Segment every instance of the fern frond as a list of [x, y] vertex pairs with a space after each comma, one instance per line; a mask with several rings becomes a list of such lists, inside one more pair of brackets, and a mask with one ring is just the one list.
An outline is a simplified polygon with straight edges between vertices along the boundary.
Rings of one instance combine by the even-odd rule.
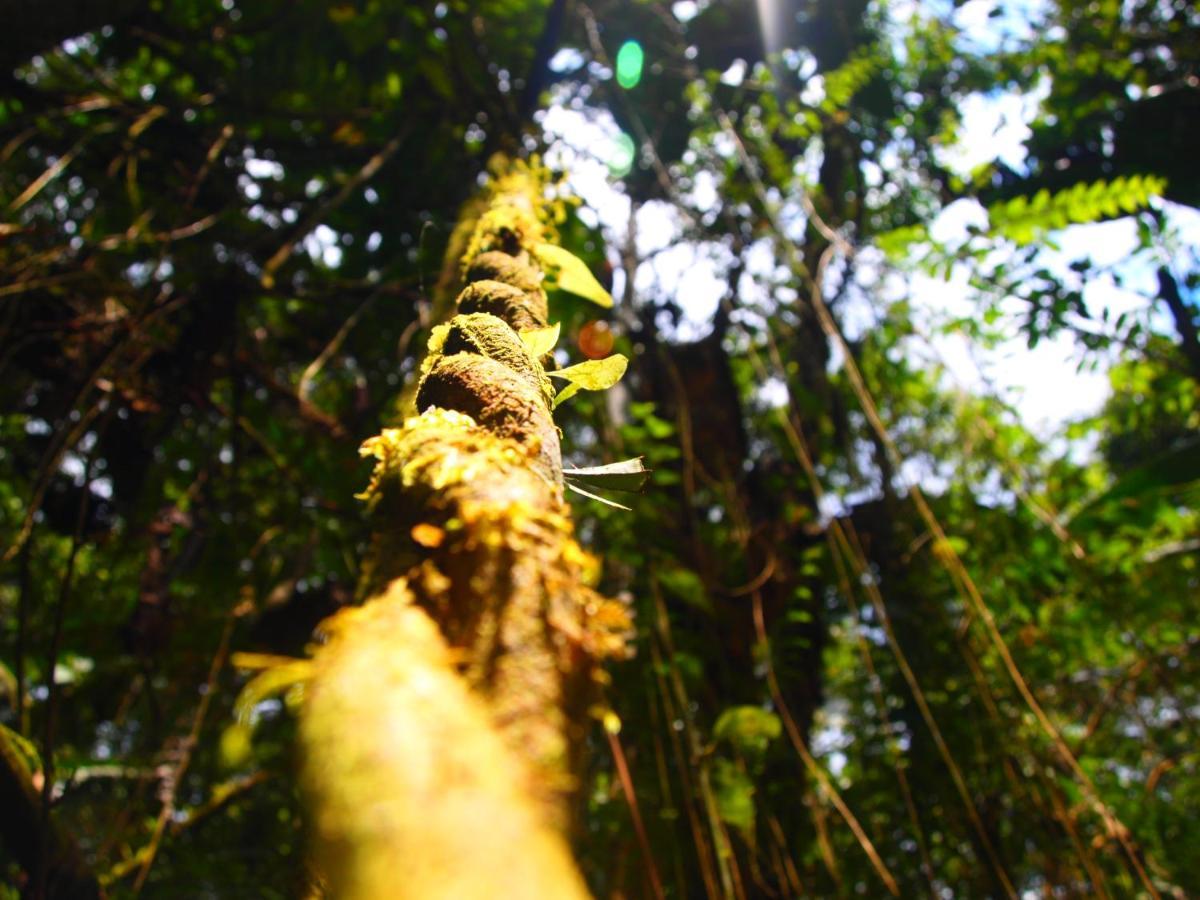
[[1075, 224], [1086, 224], [1135, 212], [1148, 206], [1150, 198], [1163, 192], [1167, 180], [1153, 175], [1136, 175], [1128, 177], [1122, 176], [1110, 182], [1100, 180], [1090, 184], [1083, 182], [1053, 194], [1044, 188], [1031, 197], [1023, 195], [988, 207], [989, 222], [993, 233], [1022, 245], [1031, 243], [1046, 232]]

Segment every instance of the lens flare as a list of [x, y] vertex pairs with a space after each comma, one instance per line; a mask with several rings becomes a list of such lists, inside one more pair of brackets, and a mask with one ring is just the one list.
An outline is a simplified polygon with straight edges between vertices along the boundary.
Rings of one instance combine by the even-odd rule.
[[632, 137], [624, 132], [622, 132], [614, 139], [608, 162], [609, 171], [614, 177], [621, 178], [630, 172], [635, 160], [637, 149]]
[[644, 52], [640, 44], [634, 40], [628, 40], [620, 47], [616, 59], [616, 77], [619, 84], [626, 89], [631, 89], [639, 83], [642, 75], [644, 60]]
[[589, 359], [601, 359], [607, 357], [612, 351], [614, 344], [614, 336], [608, 324], [603, 321], [595, 320], [584, 326], [580, 331], [578, 339], [579, 350]]

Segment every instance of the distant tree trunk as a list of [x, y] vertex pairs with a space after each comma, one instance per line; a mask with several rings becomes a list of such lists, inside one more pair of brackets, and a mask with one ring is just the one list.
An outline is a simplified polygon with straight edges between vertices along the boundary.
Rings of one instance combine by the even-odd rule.
[[316, 653], [301, 721], [303, 768], [320, 864], [332, 894], [340, 898], [584, 897], [588, 893], [570, 855], [567, 839], [597, 660], [624, 650], [625, 611], [587, 586], [598, 566], [573, 539], [569, 509], [563, 501], [559, 433], [550, 415], [552, 394], [541, 362], [530, 354], [517, 331], [546, 326], [547, 304], [533, 247], [552, 238], [541, 173], [518, 162], [496, 173], [483, 199], [467, 206], [479, 213], [458, 227], [449, 252], [466, 278], [454, 318], [434, 331], [416, 398], [419, 415], [367, 442], [363, 450], [379, 460], [366, 497], [378, 528], [364, 578], [365, 604], [329, 619], [322, 628], [327, 640]]

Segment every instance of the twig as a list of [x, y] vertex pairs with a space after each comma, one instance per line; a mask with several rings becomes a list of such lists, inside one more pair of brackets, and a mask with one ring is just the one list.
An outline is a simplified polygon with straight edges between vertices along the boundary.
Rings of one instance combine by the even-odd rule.
[[663, 888], [641, 815], [628, 765], [618, 735], [611, 731], [606, 726], [605, 731], [618, 772], [619, 777], [641, 849], [654, 896], [660, 900], [665, 897]]
[[330, 341], [321, 352], [305, 369], [300, 379], [297, 391], [298, 397], [302, 403], [308, 403], [313, 380], [332, 356], [338, 351], [347, 336], [362, 316], [380, 295], [376, 292], [368, 296], [342, 325]]
[[[774, 704], [780, 715], [793, 746], [803, 762], [805, 767], [817, 782], [821, 792], [828, 798], [852, 832], [868, 858], [876, 873], [892, 896], [901, 896], [898, 884], [854, 814], [845, 803], [829, 776], [813, 756], [788, 708], [775, 673], [769, 653], [765, 657], [766, 676]], [[764, 617], [761, 591], [755, 590], [752, 595], [754, 624], [758, 642], [764, 646], [769, 646]]]
[[234, 626], [244, 610], [243, 604], [238, 603], [229, 612], [204, 684], [201, 689], [201, 697], [193, 717], [190, 730], [181, 745], [177, 764], [170, 776], [164, 779], [162, 804], [153, 835], [146, 848], [131, 892], [136, 896], [144, 885], [155, 860], [164, 835], [176, 809], [175, 803], [179, 786], [185, 776], [210, 704], [215, 692], [216, 681], [227, 660]]
[[338, 207], [358, 188], [375, 175], [384, 164], [398, 151], [407, 135], [407, 128], [392, 139], [377, 153], [328, 200], [317, 207], [267, 261], [262, 270], [261, 283], [267, 290], [274, 286], [274, 275], [291, 254], [294, 246], [320, 224], [332, 211]]
[[[43, 858], [49, 858], [52, 839], [50, 812], [53, 790], [55, 764], [54, 760], [58, 712], [61, 696], [56, 675], [58, 657], [60, 653], [66, 618], [66, 611], [71, 598], [76, 565], [91, 499], [90, 485], [93, 467], [102, 446], [101, 436], [115, 413], [116, 407], [111, 405], [97, 431], [96, 439], [85, 463], [80, 499], [77, 511], [71, 546], [53, 615], [53, 624], [46, 668], [48, 690], [46, 718], [43, 731], [42, 754], [43, 780], [41, 794], [41, 843]], [[42, 866], [37, 873], [36, 897], [44, 896], [49, 872], [49, 866]]]

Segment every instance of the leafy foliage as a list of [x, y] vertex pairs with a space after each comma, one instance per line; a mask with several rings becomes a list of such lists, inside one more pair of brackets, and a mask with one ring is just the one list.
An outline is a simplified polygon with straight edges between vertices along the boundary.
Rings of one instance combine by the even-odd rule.
[[[406, 409], [421, 348], [457, 273], [441, 271], [454, 224], [492, 150], [562, 150], [530, 123], [595, 122], [624, 134], [630, 171], [613, 184], [625, 197], [561, 211], [561, 252], [547, 251], [553, 327], [522, 335], [532, 354], [558, 354], [567, 477], [583, 490], [624, 490], [627, 509], [580, 501], [580, 532], [605, 561], [598, 589], [635, 607], [637, 656], [616, 668], [595, 713], [578, 851], [597, 896], [883, 896], [953, 895], [1184, 896], [1200, 892], [1197, 624], [1200, 391], [1185, 348], [1200, 259], [1166, 201], [1195, 204], [1196, 46], [1188, 4], [1054, 1], [1030, 13], [996, 3], [987, 42], [965, 24], [975, 6], [812, 2], [765, 41], [753, 4], [540, 3], [187, 3], [98, 4], [86, 24], [57, 28], [50, 12], [5, 45], [0, 125], [0, 553], [0, 724], [34, 746], [56, 820], [112, 896], [296, 896], [311, 890], [285, 703], [300, 681], [272, 684], [236, 663], [300, 654], [319, 620], [354, 600], [367, 529], [353, 497], [368, 480], [354, 448]], [[1081, 369], [1108, 368], [1109, 399], [1056, 433], [1035, 432], [987, 388], [957, 389], [929, 351], [949, 337], [981, 349], [1066, 337]], [[952, 162], [971, 104], [1035, 85], [1023, 161]], [[1128, 217], [1133, 249], [1106, 261], [1090, 224]], [[948, 281], [968, 311], [931, 319], [921, 303], [930, 278]], [[613, 61], [630, 40], [644, 53], [638, 83], [619, 87]], [[593, 131], [567, 158], [580, 173], [607, 151]], [[946, 238], [940, 215], [955, 203], [975, 211], [974, 225]], [[1177, 285], [1182, 318], [1145, 276], [1162, 271]], [[678, 289], [670, 259], [686, 250], [692, 278]], [[1052, 245], [1069, 231], [1086, 250], [1073, 260]], [[24, 884], [24, 869], [0, 846], [2, 871]], [[626, 200], [637, 235], [610, 228]], [[1123, 287], [1127, 308], [1110, 311], [1104, 299]]]
[[1089, 185], [1081, 183], [1053, 195], [1045, 187], [1032, 197], [1022, 196], [988, 208], [990, 226], [998, 235], [1009, 238], [1019, 245], [1029, 244], [1049, 230], [1063, 228], [1070, 224], [1086, 224], [1117, 215], [1134, 213], [1147, 207], [1151, 198], [1162, 193], [1166, 183], [1164, 179], [1134, 175], [1128, 179], [1120, 176], [1109, 185], [1102, 180]]

